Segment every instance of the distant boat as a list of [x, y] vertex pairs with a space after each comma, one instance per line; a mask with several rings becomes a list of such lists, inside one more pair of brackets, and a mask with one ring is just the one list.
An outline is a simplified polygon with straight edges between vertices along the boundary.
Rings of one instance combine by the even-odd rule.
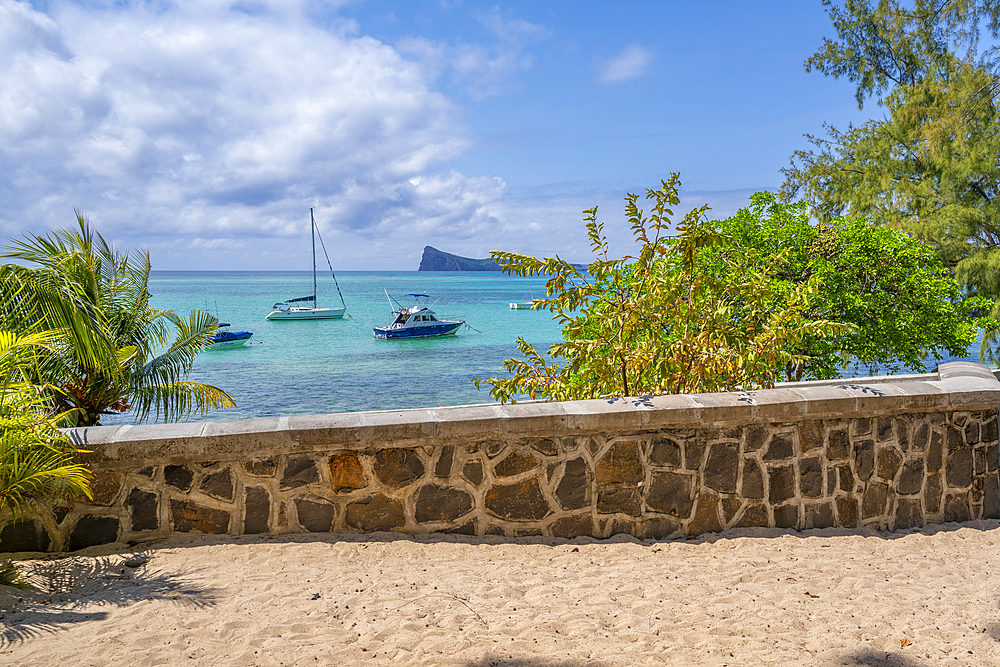
[[511, 310], [530, 310], [534, 302], [532, 301], [530, 302], [510, 302], [507, 304]]
[[[313, 295], [295, 298], [274, 304], [270, 313], [265, 316], [265, 320], [304, 320], [327, 319], [342, 319], [346, 311], [346, 304], [341, 293], [327, 253], [320, 234], [320, 242], [342, 303], [342, 307], [322, 308], [317, 308], [317, 278], [315, 244], [318, 231], [316, 227], [312, 207], [310, 213], [312, 236], [313, 280]], [[311, 307], [289, 305], [301, 302], [313, 302]]]
[[212, 344], [206, 349], [213, 350], [217, 350], [242, 346], [248, 342], [253, 335], [251, 332], [241, 331], [232, 332], [227, 329], [232, 325], [220, 322], [218, 326], [219, 330], [212, 338]]
[[[391, 339], [437, 337], [449, 335], [454, 335], [465, 321], [438, 320], [430, 307], [419, 301], [430, 298], [424, 293], [404, 295], [413, 299], [413, 306], [402, 306], [397, 303], [398, 308], [392, 308], [394, 319], [392, 323], [387, 326], [374, 328], [374, 336], [379, 339]], [[386, 293], [392, 307], [394, 300]]]

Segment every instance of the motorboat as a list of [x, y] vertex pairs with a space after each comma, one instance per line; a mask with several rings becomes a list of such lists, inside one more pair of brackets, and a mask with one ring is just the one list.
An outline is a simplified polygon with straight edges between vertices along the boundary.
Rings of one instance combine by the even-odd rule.
[[[310, 213], [312, 237], [312, 259], [313, 293], [308, 296], [295, 298], [273, 304], [271, 313], [265, 316], [265, 320], [301, 320], [340, 319], [344, 317], [347, 309], [322, 238], [315, 224], [313, 209], [310, 207]], [[324, 308], [317, 307], [316, 236], [319, 235], [321, 246], [342, 303], [342, 307]], [[292, 305], [305, 302], [311, 302], [312, 306]]]
[[436, 337], [454, 335], [465, 321], [443, 320], [437, 319], [435, 312], [424, 302], [430, 297], [425, 293], [404, 295], [414, 300], [411, 306], [402, 306], [386, 293], [390, 301], [390, 305], [397, 304], [392, 310], [394, 317], [393, 321], [387, 326], [374, 328], [374, 337], [380, 339], [394, 339]]
[[253, 334], [246, 331], [229, 331], [230, 323], [219, 322], [218, 331], [212, 338], [212, 342], [207, 349], [212, 350], [217, 350], [237, 347], [242, 346], [249, 342]]
[[533, 304], [533, 300], [529, 302], [510, 302], [507, 304], [511, 310], [530, 310]]

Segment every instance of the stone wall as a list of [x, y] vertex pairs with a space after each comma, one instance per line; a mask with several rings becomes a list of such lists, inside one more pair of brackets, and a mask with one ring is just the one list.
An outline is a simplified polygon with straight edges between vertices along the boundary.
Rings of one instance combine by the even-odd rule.
[[89, 428], [71, 431], [72, 438], [90, 451], [84, 458], [96, 472], [93, 501], [47, 510], [32, 519], [0, 518], [0, 550], [63, 551], [114, 541], [139, 542], [175, 533], [424, 532], [607, 537], [619, 533], [658, 538], [753, 526], [804, 528], [836, 526], [893, 529], [938, 522], [1000, 517], [997, 406], [1000, 384], [989, 370], [976, 364], [952, 363], [933, 375], [785, 385], [778, 389], [736, 393], [346, 414], [214, 423]]

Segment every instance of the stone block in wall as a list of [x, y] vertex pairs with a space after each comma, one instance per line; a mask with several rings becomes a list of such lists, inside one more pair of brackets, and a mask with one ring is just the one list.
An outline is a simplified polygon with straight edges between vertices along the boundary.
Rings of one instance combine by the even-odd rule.
[[854, 466], [858, 477], [862, 483], [869, 481], [874, 471], [875, 464], [874, 445], [872, 441], [868, 439], [863, 439], [853, 442], [854, 452]]
[[359, 456], [353, 452], [342, 452], [330, 458], [328, 466], [330, 473], [332, 490], [337, 493], [349, 493], [364, 488], [367, 484], [363, 468]]
[[711, 445], [704, 473], [704, 485], [720, 493], [735, 493], [737, 489], [737, 484], [739, 472], [739, 445], [731, 443], [717, 442]]
[[685, 439], [683, 448], [684, 460], [683, 466], [686, 470], [693, 471], [700, 470], [703, 462], [706, 445], [704, 441], [695, 438]]
[[494, 484], [487, 492], [485, 496], [485, 505], [487, 510], [497, 517], [513, 521], [540, 520], [549, 514], [552, 510], [541, 491], [537, 478], [533, 477], [518, 483], [507, 485]]
[[983, 441], [989, 443], [997, 441], [998, 437], [998, 417], [996, 412], [991, 412], [985, 419], [981, 435]]
[[894, 480], [896, 475], [903, 460], [902, 456], [893, 446], [887, 446], [881, 448], [878, 452], [875, 469], [875, 474], [882, 479], [891, 482]]
[[971, 516], [968, 493], [960, 493], [956, 494], [949, 494], [945, 497], [944, 506], [944, 521], [962, 522], [971, 520]]
[[980, 441], [980, 426], [978, 422], [970, 421], [964, 427], [963, 432], [965, 443], [971, 445], [978, 444]]
[[763, 460], [768, 461], [774, 461], [791, 459], [794, 455], [794, 440], [792, 432], [774, 432], [769, 439], [766, 450], [763, 456]]
[[996, 519], [1000, 518], [1000, 481], [998, 481], [998, 473], [992, 472], [987, 475], [984, 486], [983, 509], [983, 519]]
[[932, 515], [936, 514], [940, 511], [943, 491], [942, 484], [941, 475], [937, 473], [928, 474], [925, 482], [924, 491], [924, 508], [927, 513]]
[[591, 514], [587, 514], [566, 516], [558, 519], [551, 524], [550, 529], [550, 534], [554, 537], [566, 538], [568, 539], [581, 536], [593, 536], [595, 531]]
[[195, 476], [193, 471], [187, 465], [168, 465], [164, 467], [164, 479], [165, 483], [183, 492], [189, 491]]
[[836, 498], [837, 519], [840, 526], [847, 528], [853, 528], [858, 526], [860, 521], [859, 508], [858, 501], [852, 496], [841, 495]]
[[301, 487], [319, 481], [319, 473], [314, 459], [308, 456], [289, 456], [285, 463], [285, 466], [280, 483], [280, 490], [289, 490]]
[[473, 509], [474, 503], [472, 496], [464, 490], [447, 487], [434, 484], [429, 484], [421, 487], [416, 496], [415, 518], [418, 523], [431, 522], [452, 521], [468, 513]]
[[876, 437], [878, 442], [886, 442], [894, 439], [894, 420], [891, 418], [877, 418]]
[[229, 466], [220, 471], [206, 476], [200, 483], [199, 488], [202, 492], [214, 498], [228, 502], [232, 502], [234, 498], [234, 482], [232, 473]]
[[402, 501], [380, 494], [376, 494], [371, 497], [349, 503], [346, 510], [345, 521], [350, 527], [364, 531], [389, 531], [401, 528], [405, 525], [405, 518]]
[[129, 493], [125, 502], [129, 517], [132, 531], [158, 530], [160, 526], [159, 515], [159, 506], [157, 494], [137, 488], [132, 488]]
[[893, 528], [897, 530], [922, 526], [924, 523], [920, 500], [914, 499], [907, 499], [903, 498], [898, 500], [895, 518]]
[[612, 514], [618, 513], [636, 517], [641, 516], [641, 498], [638, 488], [632, 485], [604, 485], [598, 487], [598, 494], [597, 509], [599, 513]]
[[741, 495], [746, 498], [755, 500], [764, 498], [764, 485], [763, 474], [756, 460], [747, 457], [744, 461], [740, 490]]
[[41, 522], [32, 519], [14, 521], [6, 525], [0, 533], [0, 552], [17, 552], [32, 551], [43, 552], [48, 550], [51, 543], [51, 539]]
[[857, 418], [852, 421], [852, 426], [851, 430], [854, 437], [867, 436], [871, 434], [871, 418]]
[[310, 532], [329, 532], [332, 528], [336, 512], [336, 506], [327, 502], [315, 501], [300, 497], [294, 499], [299, 524], [306, 530]]
[[850, 456], [850, 441], [847, 428], [834, 428], [829, 431], [827, 444], [826, 455], [829, 460], [847, 460]]
[[798, 430], [801, 452], [804, 454], [816, 449], [822, 449], [824, 441], [822, 422], [818, 420], [811, 420], [802, 422], [798, 426]]
[[753, 424], [744, 428], [744, 452], [753, 452], [761, 449], [765, 444], [769, 432], [766, 426], [759, 424]]
[[794, 465], [790, 464], [784, 465], [776, 465], [768, 468], [768, 500], [771, 505], [778, 505], [797, 496], [796, 487], [796, 475]]
[[269, 492], [265, 487], [247, 486], [244, 490], [244, 511], [243, 534], [265, 534], [270, 532], [271, 497]]
[[597, 485], [625, 483], [636, 484], [644, 480], [644, 472], [638, 444], [632, 441], [621, 441], [613, 444], [596, 463], [595, 476]]
[[125, 479], [125, 475], [115, 471], [96, 471], [90, 485], [91, 492], [93, 497], [89, 502], [94, 505], [107, 506], [113, 505], [122, 489]]
[[799, 528], [799, 517], [798, 504], [794, 502], [785, 504], [773, 507], [772, 509], [774, 516], [775, 527], [782, 528]]
[[832, 504], [828, 502], [808, 504], [804, 505], [804, 515], [805, 523], [804, 528], [809, 529], [814, 528], [818, 529], [831, 527], [836, 525]]
[[476, 487], [483, 482], [484, 476], [483, 463], [478, 459], [474, 459], [466, 462], [462, 471], [462, 476]]
[[582, 456], [566, 462], [561, 480], [555, 490], [555, 495], [562, 508], [566, 510], [582, 509], [590, 504], [590, 477], [586, 460]]
[[498, 478], [515, 476], [538, 468], [540, 464], [540, 460], [532, 456], [523, 454], [516, 451], [510, 451], [504, 458], [496, 462], [493, 466], [493, 474]]
[[274, 477], [277, 472], [277, 461], [272, 458], [264, 458], [262, 459], [256, 459], [245, 461], [242, 463], [245, 472], [249, 475], [257, 477]]
[[818, 457], [805, 458], [800, 460], [799, 471], [799, 486], [802, 497], [810, 498], [819, 498], [823, 496], [823, 473], [822, 460]]
[[862, 497], [861, 506], [861, 516], [862, 520], [880, 517], [886, 514], [889, 500], [889, 488], [886, 484], [879, 482], [873, 482], [868, 485]]
[[682, 526], [678, 521], [665, 517], [653, 517], [643, 521], [641, 527], [641, 534], [644, 539], [661, 539], [669, 537], [680, 531]]
[[693, 492], [696, 487], [696, 479], [693, 475], [678, 472], [654, 471], [651, 476], [651, 481], [645, 497], [645, 504], [650, 511], [668, 514], [684, 519], [690, 516], [694, 503]]
[[688, 527], [688, 533], [694, 535], [712, 532], [719, 532], [723, 529], [719, 512], [719, 495], [703, 489], [697, 500], [694, 517]]
[[766, 507], [761, 503], [750, 503], [744, 509], [741, 515], [733, 526], [735, 528], [765, 527], [769, 527], [769, 519]]
[[927, 466], [929, 472], [935, 472], [941, 469], [942, 464], [943, 442], [944, 438], [942, 429], [936, 428], [931, 431], [930, 443], [928, 447], [926, 460]]
[[120, 529], [120, 524], [118, 519], [114, 517], [90, 515], [86, 515], [79, 518], [70, 534], [67, 547], [67, 551], [74, 551], [92, 546], [112, 543], [117, 541]]
[[913, 433], [913, 437], [911, 442], [913, 450], [920, 451], [925, 451], [930, 438], [931, 429], [929, 424], [925, 422], [921, 422], [915, 426]]
[[946, 466], [948, 487], [963, 488], [967, 487], [971, 484], [973, 476], [973, 457], [971, 448], [961, 445], [957, 445], [954, 447], [949, 447], [947, 467]]
[[557, 456], [560, 450], [558, 442], [553, 438], [530, 438], [527, 443], [530, 448], [545, 456]]
[[449, 445], [441, 448], [434, 470], [434, 476], [443, 479], [447, 479], [451, 474], [453, 463], [455, 450], [454, 446]]
[[401, 488], [406, 486], [423, 476], [425, 469], [422, 461], [414, 450], [402, 448], [380, 450], [373, 458], [373, 465], [377, 478], [386, 486], [392, 488]]
[[170, 508], [174, 532], [198, 532], [206, 534], [224, 534], [228, 532], [231, 518], [230, 512], [183, 500], [170, 499]]
[[682, 452], [681, 445], [674, 438], [666, 436], [654, 436], [651, 441], [648, 458], [651, 464], [659, 466], [670, 467], [680, 467], [682, 462]]

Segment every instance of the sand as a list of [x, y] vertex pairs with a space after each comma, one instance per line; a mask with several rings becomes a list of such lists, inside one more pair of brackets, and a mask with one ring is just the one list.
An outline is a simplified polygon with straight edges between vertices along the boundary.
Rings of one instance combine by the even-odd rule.
[[[269, 537], [200, 536], [170, 539], [131, 548], [121, 545], [94, 548], [66, 558], [44, 560], [40, 554], [19, 555], [38, 589], [27, 594], [0, 588], [0, 665], [369, 665], [396, 664], [531, 667], [603, 665], [1000, 665], [1000, 521], [981, 521], [886, 534], [867, 531], [824, 530], [799, 533], [774, 530], [739, 531], [692, 540], [645, 542], [621, 537], [610, 540], [436, 536], [312, 534]], [[138, 549], [150, 557], [147, 564], [131, 569], [122, 562]]]

